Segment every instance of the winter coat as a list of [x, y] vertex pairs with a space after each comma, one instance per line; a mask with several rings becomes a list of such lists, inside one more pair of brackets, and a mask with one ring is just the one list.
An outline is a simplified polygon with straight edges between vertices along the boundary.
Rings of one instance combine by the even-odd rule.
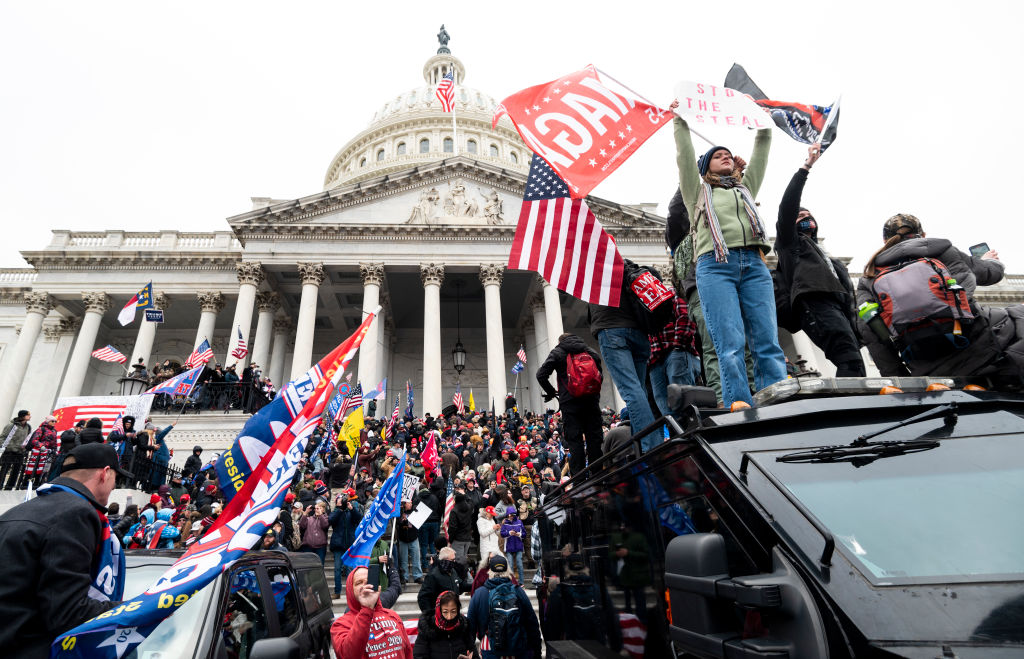
[[102, 420], [96, 417], [92, 417], [86, 424], [79, 436], [81, 444], [98, 443], [102, 443], [104, 439], [102, 432]]
[[79, 434], [72, 429], [69, 429], [62, 432], [60, 436], [60, 451], [63, 455], [69, 452], [76, 446], [80, 445]]
[[[348, 659], [396, 659], [413, 659], [412, 645], [400, 616], [392, 610], [385, 607], [379, 602], [374, 608], [364, 608], [357, 599], [354, 586], [354, 577], [357, 573], [354, 569], [347, 577], [345, 593], [349, 609], [343, 615], [335, 620], [331, 627], [331, 639], [336, 656]], [[372, 630], [373, 641], [370, 640]]]
[[[594, 359], [600, 372], [602, 362], [598, 353], [586, 345], [580, 337], [570, 334], [561, 340], [549, 353], [546, 359], [537, 370], [536, 378], [542, 389], [549, 395], [556, 395], [556, 390], [550, 385], [549, 378], [552, 372], [556, 372], [557, 387], [557, 395], [560, 405], [570, 404], [576, 398], [569, 392], [567, 377], [567, 357], [572, 354], [587, 353]], [[595, 401], [599, 398], [599, 394], [588, 397]]]
[[445, 591], [451, 591], [458, 594], [469, 592], [471, 583], [460, 578], [453, 562], [450, 572], [446, 573], [442, 571], [439, 562], [435, 561], [434, 565], [427, 574], [417, 596], [417, 600], [421, 613], [425, 615], [432, 615], [437, 597]]
[[197, 473], [202, 466], [202, 458], [195, 453], [195, 449], [200, 449], [201, 453], [201, 447], [195, 447], [192, 454], [187, 458], [183, 468], [183, 475], [193, 475]]
[[0, 444], [1, 446], [13, 429], [15, 429], [11, 440], [7, 445], [5, 452], [20, 454], [25, 452], [23, 445], [29, 437], [31, 432], [31, 426], [27, 422], [18, 424], [14, 418], [10, 423], [5, 426], [0, 436]]
[[498, 539], [499, 535], [498, 530], [494, 529], [495, 521], [485, 516], [484, 510], [477, 519], [477, 526], [480, 539], [480, 554], [482, 562], [486, 560], [489, 555], [503, 555], [499, 547], [499, 543]]
[[12, 659], [48, 657], [50, 643], [60, 634], [113, 607], [114, 603], [97, 601], [88, 597], [94, 563], [99, 557], [97, 550], [104, 533], [99, 514], [106, 509], [97, 502], [91, 492], [75, 480], [59, 477], [52, 482], [72, 489], [82, 495], [60, 492], [34, 498], [10, 509], [0, 517], [0, 544], [4, 549], [4, 560], [0, 562], [0, 618], [5, 622], [0, 627], [0, 647], [4, 648], [4, 656]]
[[339, 552], [347, 550], [354, 540], [354, 533], [363, 515], [362, 506], [356, 501], [350, 500], [347, 510], [338, 505], [331, 513], [329, 520], [332, 531], [330, 546], [331, 552]]
[[461, 541], [466, 542], [471, 542], [473, 538], [473, 528], [476, 517], [476, 510], [465, 494], [460, 493], [455, 495], [455, 500], [454, 507], [450, 516], [448, 531], [450, 541], [453, 542]]
[[419, 530], [409, 522], [409, 514], [403, 513], [398, 521], [397, 537], [400, 542], [409, 543], [416, 541], [419, 536]]
[[[880, 267], [892, 266], [913, 259], [928, 257], [941, 261], [966, 292], [972, 308], [980, 312], [967, 333], [971, 343], [968, 347], [936, 360], [919, 360], [909, 364], [909, 374], [917, 376], [933, 375], [948, 376], [959, 376], [1003, 374], [1005, 370], [1018, 375], [1024, 362], [1024, 309], [1019, 307], [982, 309], [973, 301], [975, 287], [995, 284], [1002, 279], [1004, 266], [996, 260], [985, 260], [960, 252], [947, 239], [933, 238], [916, 238], [899, 242], [876, 257], [875, 264]], [[859, 318], [858, 325], [874, 362], [883, 376], [906, 375], [908, 371], [891, 345], [882, 342]], [[858, 282], [856, 306], [866, 302], [878, 302], [871, 285], [873, 280], [863, 276]], [[1005, 364], [993, 365], [1005, 353], [1012, 357]]]
[[[524, 548], [523, 536], [525, 529], [522, 521], [517, 518], [515, 519], [505, 519], [502, 523], [500, 531], [500, 536], [506, 538], [505, 549], [506, 553], [513, 553], [522, 552]], [[520, 535], [512, 535], [513, 531]]]
[[[616, 532], [611, 534], [609, 544], [610, 562], [616, 567], [619, 584], [624, 588], [636, 588], [651, 585], [651, 577], [648, 553], [649, 547], [643, 535], [635, 532], [620, 533]], [[622, 545], [627, 551], [626, 557], [620, 558], [616, 556], [617, 545]]]
[[328, 542], [326, 531], [329, 526], [329, 521], [327, 515], [313, 515], [315, 516], [304, 517], [300, 523], [300, 528], [302, 540], [302, 546], [313, 548], [315, 549], [327, 546]]
[[440, 502], [437, 496], [431, 490], [420, 490], [420, 501], [425, 504], [431, 509], [431, 513], [426, 522], [440, 523], [442, 516], [442, 510]]
[[476, 650], [474, 638], [467, 618], [460, 614], [459, 625], [454, 630], [448, 631], [438, 628], [433, 614], [421, 616], [419, 620], [416, 640], [413, 650], [414, 659], [453, 659], [468, 652], [472, 654], [474, 659], [479, 659], [479, 654]]
[[[467, 615], [472, 630], [477, 639], [482, 639], [487, 632], [490, 615], [490, 591], [502, 584], [510, 581], [509, 577], [491, 577], [486, 580], [483, 586], [476, 590], [471, 599]], [[535, 611], [525, 591], [517, 585], [515, 591], [520, 610], [520, 621], [526, 633], [527, 641], [527, 650], [523, 657], [540, 659], [541, 655], [541, 640], [539, 622]], [[482, 659], [491, 659], [499, 656], [490, 651], [482, 651]]]

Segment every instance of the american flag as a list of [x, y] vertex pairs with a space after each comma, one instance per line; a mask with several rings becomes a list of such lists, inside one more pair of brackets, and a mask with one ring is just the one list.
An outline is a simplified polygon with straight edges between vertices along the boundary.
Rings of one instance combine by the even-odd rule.
[[538, 272], [553, 286], [585, 302], [618, 307], [623, 275], [623, 262], [613, 238], [606, 233], [583, 199], [572, 200], [565, 183], [541, 157], [534, 155], [525, 189], [523, 204], [508, 264], [508, 268]]
[[246, 342], [239, 327], [237, 327], [237, 335], [238, 339], [236, 348], [230, 353], [232, 357], [234, 357], [239, 360], [244, 359], [248, 353]]
[[441, 104], [443, 112], [452, 112], [454, 109], [454, 87], [453, 70], [449, 70], [449, 72], [443, 76], [442, 80], [438, 85], [436, 91], [436, 95]]
[[399, 415], [400, 397], [396, 394], [396, 401], [389, 425], [385, 429], [385, 439], [393, 437], [395, 432], [394, 428], [397, 423]]
[[447, 491], [443, 516], [442, 527], [444, 533], [447, 534], [449, 523], [449, 518], [454, 506], [454, 474], [450, 473], [447, 478]]
[[517, 353], [516, 354], [519, 361], [525, 364], [527, 361], [527, 355], [523, 346], [521, 345]]
[[94, 357], [103, 361], [108, 362], [123, 363], [127, 361], [127, 357], [114, 348], [110, 344], [105, 347], [95, 350], [90, 354]]
[[357, 384], [354, 390], [345, 400], [341, 406], [338, 414], [333, 421], [338, 421], [344, 419], [350, 411], [360, 408], [363, 404], [363, 400], [361, 384], [357, 383]]
[[456, 390], [453, 399], [453, 403], [457, 409], [460, 415], [464, 412], [464, 404], [463, 397], [461, 393], [461, 385], [457, 384]]
[[117, 433], [122, 434], [124, 433], [123, 414], [118, 414], [118, 415], [108, 434], [113, 434]]
[[524, 366], [523, 362], [519, 361], [518, 360], [511, 370], [512, 374], [517, 374], [521, 372], [523, 370]]
[[190, 356], [186, 361], [185, 368], [190, 369], [205, 363], [214, 357], [214, 353], [208, 339], [204, 339], [204, 341], [196, 347]]

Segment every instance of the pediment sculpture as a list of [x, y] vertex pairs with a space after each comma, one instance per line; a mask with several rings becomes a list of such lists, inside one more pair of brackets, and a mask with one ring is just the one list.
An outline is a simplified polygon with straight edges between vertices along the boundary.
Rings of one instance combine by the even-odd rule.
[[461, 178], [448, 182], [448, 190], [443, 194], [434, 186], [422, 190], [419, 199], [414, 206], [406, 223], [411, 224], [441, 224], [450, 219], [484, 219], [488, 225], [499, 225], [503, 223], [503, 203], [497, 190], [493, 189], [487, 192], [477, 186], [475, 193], [468, 190]]

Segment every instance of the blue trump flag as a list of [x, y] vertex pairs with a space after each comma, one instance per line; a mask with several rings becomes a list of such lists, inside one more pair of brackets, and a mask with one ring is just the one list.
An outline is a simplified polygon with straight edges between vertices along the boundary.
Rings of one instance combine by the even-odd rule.
[[202, 365], [173, 377], [147, 390], [142, 394], [165, 394], [173, 396], [189, 396], [198, 380], [206, 365]]
[[367, 566], [374, 546], [386, 529], [389, 519], [400, 516], [401, 502], [407, 453], [403, 453], [399, 463], [382, 486], [378, 495], [369, 506], [355, 531], [355, 539], [341, 560], [349, 567]]

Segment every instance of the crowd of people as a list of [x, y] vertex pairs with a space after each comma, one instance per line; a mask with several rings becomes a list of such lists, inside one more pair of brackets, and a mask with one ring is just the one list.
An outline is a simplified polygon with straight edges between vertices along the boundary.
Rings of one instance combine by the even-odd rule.
[[[249, 363], [239, 372], [235, 364], [225, 365], [207, 362], [188, 401], [175, 399], [164, 393], [154, 399], [153, 408], [162, 409], [189, 402], [193, 403], [189, 408], [195, 411], [208, 410], [226, 410], [236, 409], [251, 413], [256, 412], [275, 397], [277, 390], [269, 377], [265, 377], [261, 366], [255, 363]], [[153, 365], [148, 371], [141, 357], [132, 367], [129, 376], [146, 383], [148, 389], [185, 372], [190, 367], [169, 360]]]

